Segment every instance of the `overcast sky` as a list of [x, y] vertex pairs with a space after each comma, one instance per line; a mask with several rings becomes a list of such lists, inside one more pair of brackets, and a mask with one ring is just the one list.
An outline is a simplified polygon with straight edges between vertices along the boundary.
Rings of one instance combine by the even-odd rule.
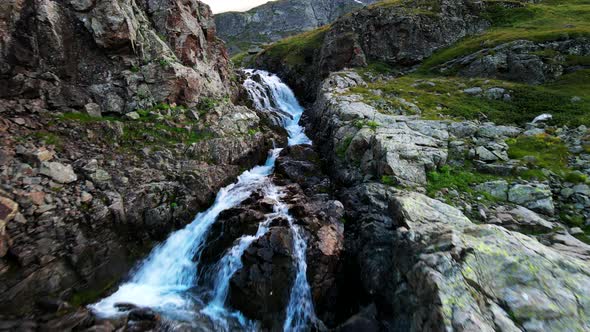
[[262, 4], [270, 1], [268, 0], [200, 0], [203, 2], [209, 4], [212, 9], [214, 13], [218, 13], [228, 11], [244, 11]]

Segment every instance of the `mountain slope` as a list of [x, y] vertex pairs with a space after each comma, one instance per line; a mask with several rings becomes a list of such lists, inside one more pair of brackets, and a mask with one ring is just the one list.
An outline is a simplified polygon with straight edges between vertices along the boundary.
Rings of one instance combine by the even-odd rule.
[[215, 15], [215, 19], [219, 36], [226, 41], [230, 53], [234, 54], [246, 50], [252, 45], [257, 45], [272, 42], [286, 37], [322, 26], [335, 20], [342, 15], [377, 0], [280, 0], [270, 2], [252, 9], [246, 12], [229, 12]]

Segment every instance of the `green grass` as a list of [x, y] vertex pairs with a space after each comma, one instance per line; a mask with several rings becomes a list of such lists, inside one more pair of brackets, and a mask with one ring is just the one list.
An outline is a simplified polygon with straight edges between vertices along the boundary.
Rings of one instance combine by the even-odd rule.
[[520, 39], [542, 42], [546, 41], [584, 36], [590, 36], [590, 0], [569, 0], [565, 1], [553, 0], [547, 0], [537, 4], [531, 4], [518, 8], [507, 8], [488, 0], [488, 9], [484, 16], [493, 23], [493, 27], [482, 34], [467, 38], [452, 46], [436, 53], [423, 64], [421, 71], [427, 71], [436, 66], [455, 58], [475, 52], [485, 47], [487, 48], [496, 46], [500, 44]]
[[320, 28], [284, 39], [269, 46], [262, 52], [262, 54], [276, 59], [280, 59], [287, 65], [292, 66], [310, 64], [313, 62], [313, 58], [316, 52], [321, 48], [326, 32], [330, 29], [330, 25], [327, 25]]
[[61, 137], [54, 133], [50, 132], [43, 131], [39, 131], [32, 134], [31, 136], [47, 145], [52, 145], [59, 149], [62, 146], [63, 142]]
[[336, 154], [339, 158], [344, 159], [346, 155], [346, 151], [347, 151], [353, 139], [353, 138], [351, 135], [350, 137], [346, 137], [339, 145], [336, 149]]
[[[472, 186], [481, 183], [497, 180], [499, 177], [487, 174], [480, 173], [474, 170], [469, 166], [462, 168], [457, 168], [446, 165], [435, 171], [429, 172], [427, 175], [428, 179], [427, 190], [428, 195], [433, 196], [438, 192], [444, 188], [451, 189], [455, 189], [461, 192], [476, 194], [476, 192]], [[479, 193], [491, 200], [493, 199], [483, 193]]]
[[[354, 87], [348, 92], [361, 95], [367, 103], [377, 106], [385, 104], [404, 109], [405, 106], [399, 103], [397, 98], [402, 98], [417, 105], [422, 110], [423, 118], [436, 119], [443, 117], [460, 120], [465, 119], [481, 119], [483, 115], [489, 120], [499, 124], [512, 124], [523, 125], [531, 121], [540, 114], [548, 113], [554, 116], [551, 124], [558, 125], [578, 126], [583, 124], [590, 127], [590, 100], [586, 91], [590, 91], [590, 70], [582, 70], [562, 76], [557, 81], [537, 86], [497, 80], [442, 76], [434, 74], [415, 73], [394, 79], [377, 81], [369, 83], [367, 87]], [[504, 88], [511, 96], [510, 101], [500, 100], [493, 100], [482, 97], [468, 95], [463, 92], [464, 88], [476, 86], [485, 89], [496, 87]], [[573, 96], [578, 96], [583, 99], [578, 102], [571, 101]], [[376, 95], [373, 90], [381, 90], [384, 94]], [[426, 84], [428, 81], [436, 85]], [[410, 107], [405, 110], [411, 112]]]
[[397, 184], [397, 182], [394, 177], [390, 176], [387, 176], [385, 175], [381, 177], [381, 183], [385, 184], [386, 185], [393, 186]]
[[238, 53], [231, 57], [231, 61], [234, 65], [239, 67], [244, 66], [244, 61], [249, 55], [247, 51], [242, 52]]

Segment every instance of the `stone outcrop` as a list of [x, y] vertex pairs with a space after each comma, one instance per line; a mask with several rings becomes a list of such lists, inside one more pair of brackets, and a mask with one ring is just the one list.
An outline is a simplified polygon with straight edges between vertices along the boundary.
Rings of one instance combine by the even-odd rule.
[[452, 60], [438, 67], [441, 72], [457, 72], [458, 75], [470, 77], [486, 77], [533, 84], [539, 84], [555, 80], [564, 74], [586, 68], [582, 65], [568, 63], [568, 57], [582, 57], [590, 55], [590, 41], [586, 38], [574, 38], [561, 41], [555, 41], [543, 43], [538, 43], [526, 40], [519, 40], [499, 45], [492, 48], [485, 48], [472, 54]]
[[222, 42], [216, 37], [214, 21], [209, 7], [194, 0], [138, 1], [31, 1], [9, 0], [0, 4], [0, 185], [0, 320], [14, 322], [24, 315], [31, 317], [44, 314], [41, 301], [70, 301], [76, 305], [85, 304], [106, 291], [128, 272], [134, 261], [169, 233], [191, 221], [197, 212], [209, 206], [220, 188], [232, 182], [243, 170], [264, 161], [273, 140], [279, 143], [283, 140], [264, 124], [270, 121], [248, 108], [231, 104], [240, 94]]
[[221, 97], [231, 95], [231, 73], [226, 52], [220, 40], [216, 38], [214, 21], [209, 7], [195, 0], [175, 0], [138, 2], [122, 1], [25, 1], [10, 0], [3, 5], [3, 15], [7, 15], [5, 26], [0, 32], [3, 47], [0, 55], [1, 71], [0, 98], [21, 98], [39, 100], [39, 106], [53, 110], [81, 110], [89, 103], [99, 104], [104, 113], [123, 114], [161, 102], [172, 104], [195, 105], [203, 97]]
[[276, 41], [286, 37], [323, 26], [332, 22], [342, 15], [376, 1], [372, 0], [281, 0], [264, 4], [245, 12], [227, 12], [214, 15], [219, 36], [227, 42], [229, 52], [233, 54], [243, 51], [255, 50], [255, 46]]
[[[348, 311], [357, 309], [359, 313], [340, 327], [344, 330], [348, 324], [378, 325], [385, 330], [432, 331], [445, 330], [526, 330], [587, 329], [588, 323], [584, 318], [589, 308], [582, 299], [587, 291], [577, 281], [589, 279], [589, 246], [572, 236], [578, 230], [559, 227], [564, 221], [555, 215], [572, 204], [556, 194], [569, 185], [557, 179], [545, 182], [504, 180], [485, 182], [473, 188], [494, 198], [488, 206], [467, 200], [468, 195], [445, 188], [447, 196], [436, 196], [456, 204], [456, 208], [421, 194], [428, 185], [428, 174], [448, 164], [461, 165], [469, 160], [482, 170], [513, 166], [511, 173], [523, 165], [509, 159], [505, 141], [528, 135], [523, 128], [465, 121], [425, 120], [406, 111], [378, 110], [356, 95], [353, 88], [366, 86], [363, 78], [353, 71], [332, 73], [322, 84], [315, 103], [308, 113], [307, 127], [332, 172], [333, 180], [343, 186], [338, 195], [346, 210], [345, 245], [354, 262], [348, 273], [356, 273], [363, 290], [364, 302], [349, 301]], [[585, 194], [586, 185], [581, 184], [564, 190], [564, 195]], [[366, 303], [374, 303], [378, 315], [367, 315]], [[475, 224], [471, 220], [481, 221], [483, 225]]]
[[[286, 216], [277, 214], [273, 207], [278, 204], [276, 198], [266, 197], [263, 192], [257, 192], [239, 206], [223, 212], [209, 234], [205, 251], [201, 257], [200, 262], [207, 270], [243, 235], [255, 235], [261, 222], [269, 220], [268, 231], [260, 237], [254, 240], [246, 250], [242, 258], [242, 267], [232, 276], [230, 285], [228, 303], [247, 317], [261, 322], [263, 328], [274, 330], [281, 329], [284, 323], [286, 309], [289, 303], [292, 287], [296, 277], [296, 260], [294, 250], [294, 230]], [[277, 160], [276, 173], [273, 177], [273, 182], [280, 187], [280, 198], [284, 203], [293, 219], [291, 222], [302, 230], [302, 235], [306, 241], [307, 278], [310, 284], [312, 300], [317, 313], [325, 323], [335, 324], [334, 308], [337, 291], [337, 281], [342, 263], [344, 247], [344, 228], [342, 224], [344, 209], [340, 202], [332, 199], [330, 181], [320, 168], [319, 157], [310, 146], [293, 146], [285, 149]], [[213, 282], [208, 278], [204, 278], [203, 283]]]
[[312, 61], [304, 64], [291, 63], [286, 59], [274, 56], [271, 48], [261, 53], [256, 59], [256, 65], [281, 74], [299, 94], [310, 100], [314, 99], [317, 88], [329, 73], [349, 67], [361, 67], [376, 61], [390, 64], [403, 71], [420, 63], [439, 49], [450, 45], [462, 38], [480, 32], [489, 27], [490, 23], [480, 16], [481, 12], [485, 7], [483, 3], [469, 0], [453, 1], [437, 0], [436, 5], [432, 5], [432, 1], [417, 1], [410, 5], [380, 4], [356, 11], [339, 19], [330, 26], [324, 34], [321, 47], [309, 51], [314, 53]]

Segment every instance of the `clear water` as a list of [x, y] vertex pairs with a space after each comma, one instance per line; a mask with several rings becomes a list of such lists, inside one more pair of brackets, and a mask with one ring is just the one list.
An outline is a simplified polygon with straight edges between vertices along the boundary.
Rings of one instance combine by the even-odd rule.
[[[231, 330], [230, 321], [239, 323], [242, 330], [256, 330], [257, 326], [255, 322], [248, 322], [240, 313], [228, 309], [225, 304], [227, 297], [231, 278], [242, 266], [241, 258], [246, 249], [255, 241], [267, 233], [270, 222], [277, 217], [288, 219], [293, 235], [294, 256], [297, 274], [292, 289], [284, 326], [284, 331], [306, 331], [317, 319], [314, 311], [310, 288], [306, 276], [306, 251], [307, 245], [301, 229], [295, 225], [286, 205], [281, 200], [283, 193], [269, 179], [281, 149], [272, 149], [264, 166], [255, 167], [239, 176], [237, 182], [220, 190], [213, 205], [206, 211], [198, 214], [194, 221], [181, 230], [172, 233], [166, 241], [152, 250], [149, 256], [140, 264], [127, 283], [122, 284], [115, 293], [90, 307], [100, 318], [116, 317], [123, 314], [114, 305], [118, 303], [131, 303], [143, 307], [149, 307], [165, 315], [178, 318], [194, 316], [197, 311], [211, 319], [220, 330]], [[213, 269], [212, 287], [208, 301], [203, 300], [199, 295], [192, 292], [201, 273], [194, 259], [199, 257], [204, 247], [209, 231], [222, 211], [237, 206], [256, 191], [261, 191], [269, 198], [275, 201], [274, 210], [260, 223], [256, 235], [240, 237]], [[289, 135], [289, 145], [312, 144], [311, 140], [304, 134], [304, 128], [299, 125], [303, 110], [290, 88], [276, 76], [263, 71], [253, 70], [245, 70], [249, 77], [244, 84], [255, 106], [261, 111], [276, 111]]]

